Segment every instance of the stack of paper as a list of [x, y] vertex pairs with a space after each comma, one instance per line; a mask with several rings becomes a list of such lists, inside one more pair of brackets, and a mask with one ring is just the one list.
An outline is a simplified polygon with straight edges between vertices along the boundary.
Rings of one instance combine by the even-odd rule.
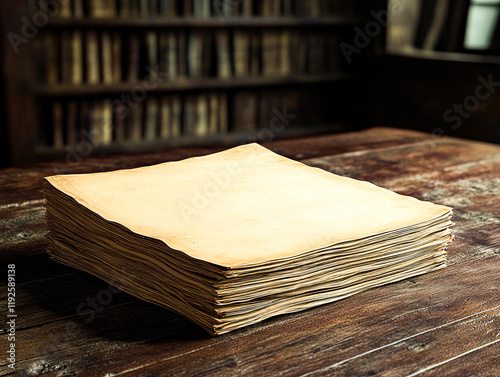
[[50, 242], [49, 253], [56, 260], [91, 273], [142, 299], [171, 309], [199, 324], [212, 334], [222, 334], [276, 315], [298, 311], [344, 298], [367, 289], [445, 267], [447, 243], [452, 240], [451, 221], [452, 209], [395, 193], [369, 183], [335, 175], [280, 156], [256, 144], [249, 144], [210, 155], [134, 169], [92, 174], [51, 176], [47, 178], [44, 186]]

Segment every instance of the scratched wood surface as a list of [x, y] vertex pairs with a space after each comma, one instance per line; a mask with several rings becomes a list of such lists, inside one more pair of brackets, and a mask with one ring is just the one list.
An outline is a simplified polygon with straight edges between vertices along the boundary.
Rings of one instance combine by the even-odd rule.
[[[163, 153], [89, 158], [73, 162], [0, 170], [0, 257], [3, 266], [16, 263], [17, 290], [16, 371], [9, 370], [5, 356], [8, 341], [5, 320], [0, 337], [2, 354], [0, 375], [42, 376], [231, 376], [235, 375], [264, 376], [500, 376], [500, 147], [446, 137], [435, 138], [423, 133], [385, 128], [376, 128], [354, 133], [269, 142], [267, 146], [279, 153], [335, 173], [369, 181], [397, 192], [454, 207], [456, 240], [449, 248], [449, 266], [439, 271], [368, 291], [347, 299], [296, 314], [282, 316], [218, 337], [211, 337], [195, 325], [173, 313], [130, 296], [87, 274], [51, 261], [45, 254], [46, 243], [43, 202], [39, 191], [43, 176], [59, 173], [103, 171], [144, 165], [209, 153], [213, 148], [180, 149]], [[1, 289], [2, 310], [5, 310], [6, 292]], [[6, 268], [2, 268], [2, 287], [6, 286]], [[98, 305], [91, 310], [92, 300]]]

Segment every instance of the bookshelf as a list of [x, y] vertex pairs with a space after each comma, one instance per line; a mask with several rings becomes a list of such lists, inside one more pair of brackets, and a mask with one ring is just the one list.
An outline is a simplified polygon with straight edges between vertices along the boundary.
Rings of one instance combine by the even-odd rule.
[[[7, 121], [10, 132], [10, 158], [13, 165], [38, 160], [63, 159], [76, 151], [83, 157], [93, 154], [157, 150], [177, 146], [226, 144], [231, 145], [251, 141], [265, 141], [277, 138], [347, 130], [357, 126], [352, 114], [354, 102], [362, 108], [363, 94], [357, 85], [362, 81], [362, 64], [347, 64], [338, 45], [344, 39], [352, 39], [354, 27], [366, 22], [370, 8], [366, 1], [328, 0], [299, 1], [295, 0], [100, 0], [69, 0], [57, 3], [59, 8], [43, 8], [43, 2], [29, 0], [21, 5], [0, 5], [2, 13], [10, 19], [3, 31], [19, 29], [21, 17], [36, 23], [46, 19], [26, 45], [20, 43], [14, 55], [7, 45], [3, 47], [12, 58], [5, 71], [19, 59], [27, 59], [21, 73], [17, 67], [6, 86], [16, 88], [23, 83], [23, 95], [27, 104], [24, 109], [14, 108]], [[23, 122], [29, 121], [28, 132], [18, 131]]]

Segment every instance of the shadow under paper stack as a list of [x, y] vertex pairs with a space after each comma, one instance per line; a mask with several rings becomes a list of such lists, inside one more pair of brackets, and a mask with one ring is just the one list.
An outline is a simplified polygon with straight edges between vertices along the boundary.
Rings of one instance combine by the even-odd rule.
[[93, 274], [144, 300], [169, 308], [197, 323], [213, 335], [222, 334], [276, 315], [298, 311], [344, 298], [364, 290], [442, 268], [446, 262], [446, 246], [453, 238], [451, 227], [451, 208], [397, 194], [369, 183], [339, 176], [280, 156], [256, 144], [249, 144], [206, 156], [134, 169], [100, 173], [47, 177], [44, 186], [50, 242], [49, 253], [53, 259]]

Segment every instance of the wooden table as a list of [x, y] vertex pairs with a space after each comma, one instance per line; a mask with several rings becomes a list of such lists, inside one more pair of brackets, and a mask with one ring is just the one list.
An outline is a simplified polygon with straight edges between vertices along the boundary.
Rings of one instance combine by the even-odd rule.
[[[87, 376], [148, 376], [169, 375], [198, 376], [202, 375], [289, 376], [500, 376], [500, 146], [387, 128], [376, 128], [361, 132], [272, 142], [265, 144], [276, 152], [335, 173], [369, 181], [397, 192], [454, 207], [456, 240], [449, 246], [449, 266], [439, 271], [368, 291], [340, 301], [296, 314], [285, 315], [218, 337], [212, 337], [187, 320], [167, 310], [141, 301], [123, 292], [117, 293], [106, 283], [84, 273], [51, 261], [46, 254], [44, 211], [40, 190], [43, 177], [54, 173], [102, 171], [150, 164], [213, 152], [215, 148], [184, 149], [140, 155], [85, 158], [81, 161], [55, 165], [47, 163], [25, 168], [11, 168], [0, 171], [0, 255], [3, 265], [16, 264], [16, 371], [12, 374], [6, 362], [7, 334], [6, 313], [1, 337], [2, 363], [1, 375]], [[106, 295], [111, 291], [111, 302], [90, 309], [92, 300]], [[6, 290], [2, 289], [2, 308], [5, 309]], [[1, 277], [4, 287], [7, 282], [6, 267]]]

